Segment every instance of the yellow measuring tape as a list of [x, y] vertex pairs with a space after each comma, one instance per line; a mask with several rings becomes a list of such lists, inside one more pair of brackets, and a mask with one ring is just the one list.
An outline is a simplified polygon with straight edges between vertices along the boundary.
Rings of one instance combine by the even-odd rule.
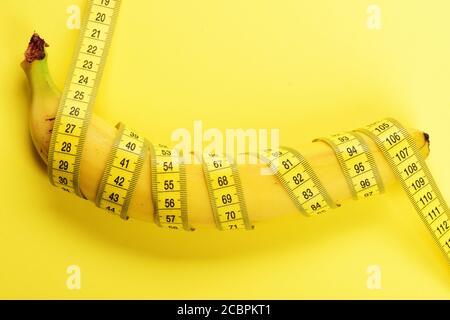
[[[120, 0], [89, 0], [87, 13], [82, 26], [76, 52], [55, 119], [54, 128], [50, 143], [48, 165], [48, 173], [51, 183], [67, 191], [82, 196], [79, 181], [82, 153], [93, 106], [110, 44], [120, 5]], [[120, 125], [116, 139], [105, 169], [96, 198], [97, 205], [123, 218], [128, 219], [127, 211], [149, 147], [152, 154], [151, 168], [154, 212], [155, 223], [162, 227], [178, 230], [190, 230], [187, 213], [187, 198], [185, 166], [180, 154], [164, 145], [151, 145], [140, 135]], [[414, 141], [405, 129], [395, 119], [384, 119], [359, 130], [373, 139], [384, 154], [412, 203], [443, 252], [450, 261], [450, 232], [449, 209]], [[323, 213], [336, 206], [304, 157], [294, 149], [282, 147], [277, 150], [266, 150], [258, 156], [265, 160], [301, 212], [309, 216]], [[247, 210], [237, 167], [223, 156], [207, 154], [203, 158], [203, 168], [216, 224], [220, 230], [252, 229]], [[383, 192], [383, 186], [373, 157], [361, 136], [354, 131], [318, 139], [332, 146], [354, 198], [361, 199]]]
[[97, 193], [96, 204], [99, 207], [105, 209], [114, 214], [118, 215], [123, 219], [128, 220], [127, 210], [138, 179], [148, 150], [148, 144], [143, 136], [127, 128], [122, 124], [120, 124], [117, 136], [112, 149], [111, 154], [107, 162], [105, 170]]
[[332, 200], [307, 161], [300, 153], [293, 149], [286, 147], [282, 147], [277, 150], [267, 150], [260, 154], [260, 158], [266, 161], [273, 172], [285, 188], [289, 195], [301, 212], [309, 216], [316, 214], [321, 214], [332, 208], [337, 206]]
[[360, 136], [356, 132], [348, 133], [336, 134], [329, 137], [320, 138], [313, 141], [323, 141], [330, 145], [334, 151], [350, 189], [355, 200], [369, 197], [383, 192], [384, 188], [372, 154], [367, 146]]
[[399, 124], [396, 120], [389, 118], [371, 124], [359, 130], [365, 133], [373, 139], [381, 150], [395, 173], [414, 207], [433, 236], [434, 239], [445, 255], [450, 263], [450, 232], [449, 209], [426, 164], [414, 141], [405, 128]]
[[248, 215], [244, 197], [238, 171], [235, 164], [228, 160], [223, 156], [215, 154], [205, 154], [203, 157], [203, 168], [216, 226], [220, 230], [240, 230], [242, 229], [251, 230], [253, 227], [250, 222]]
[[83, 22], [75, 56], [64, 89], [55, 120], [49, 149], [48, 168], [49, 179], [53, 185], [60, 187], [64, 190], [82, 196], [79, 184], [80, 164], [85, 140], [91, 116], [93, 105], [108, 51], [112, 38], [113, 31], [120, 5], [120, 0], [89, 0], [88, 5], [88, 12]]
[[152, 178], [152, 187], [154, 211], [154, 221], [158, 226], [165, 227], [176, 230], [192, 230], [188, 225], [187, 208], [186, 177], [184, 162], [177, 151], [172, 149], [165, 145], [158, 144], [151, 147], [152, 155], [152, 164], [151, 168]]

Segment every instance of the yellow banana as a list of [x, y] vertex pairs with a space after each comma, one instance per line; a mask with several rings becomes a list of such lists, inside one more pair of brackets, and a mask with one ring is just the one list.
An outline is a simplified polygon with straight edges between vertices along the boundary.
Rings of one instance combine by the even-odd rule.
[[[48, 55], [45, 41], [35, 34], [31, 39], [23, 61], [21, 65], [27, 76], [32, 93], [31, 102], [30, 132], [35, 146], [43, 161], [47, 163], [49, 145], [54, 121], [60, 98], [60, 93], [53, 82], [47, 66]], [[276, 177], [259, 173], [266, 164], [239, 164], [238, 168], [250, 220], [253, 224], [280, 215], [298, 213], [297, 209]], [[84, 196], [91, 201], [95, 201], [97, 191], [116, 133], [117, 129], [94, 114], [88, 129], [80, 171], [80, 187]], [[335, 154], [330, 146], [322, 142], [313, 142], [305, 145], [292, 146], [299, 150], [311, 166], [334, 202], [339, 204], [352, 198], [352, 196]], [[192, 227], [215, 226], [214, 220], [204, 176], [202, 164], [186, 164], [188, 214], [189, 223]], [[132, 218], [153, 222], [153, 210], [151, 185], [150, 154], [148, 152], [127, 213]], [[391, 168], [374, 142], [366, 137], [364, 137], [377, 165], [382, 180], [387, 191], [397, 181]], [[425, 158], [429, 155], [429, 142], [427, 134], [417, 130], [408, 130]]]

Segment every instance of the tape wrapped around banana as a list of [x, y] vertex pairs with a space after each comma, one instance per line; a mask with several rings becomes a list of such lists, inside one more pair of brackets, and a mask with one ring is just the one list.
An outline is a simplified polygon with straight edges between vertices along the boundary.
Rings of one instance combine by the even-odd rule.
[[[221, 229], [249, 229], [256, 224], [277, 216], [296, 213], [302, 211], [308, 215], [323, 212], [329, 208], [338, 206], [346, 201], [387, 191], [398, 181], [394, 170], [385, 155], [368, 133], [363, 133], [335, 136], [333, 141], [337, 141], [357, 138], [357, 144], [347, 146], [349, 153], [338, 156], [336, 147], [331, 145], [327, 139], [277, 150], [272, 150], [260, 156], [264, 161], [253, 163], [227, 165], [221, 168], [222, 162], [211, 160], [207, 165], [197, 164], [183, 164], [181, 174], [165, 181], [155, 181], [156, 174], [163, 170], [179, 167], [181, 163], [166, 164], [164, 146], [157, 147], [161, 154], [155, 154], [147, 144], [142, 143], [150, 151], [142, 153], [142, 165], [127, 206], [127, 217], [153, 222], [174, 229], [188, 229], [206, 227], [217, 227]], [[34, 145], [42, 160], [47, 163], [49, 155], [49, 149], [55, 118], [61, 97], [61, 93], [53, 81], [48, 68], [47, 43], [35, 33], [31, 39], [23, 61], [21, 65], [27, 76], [31, 91], [31, 99], [29, 128]], [[82, 196], [98, 204], [98, 191], [105, 182], [104, 176], [113, 150], [118, 143], [119, 128], [109, 124], [97, 115], [93, 114], [87, 131], [81, 163], [79, 184]], [[421, 157], [426, 158], [429, 153], [429, 136], [420, 130], [410, 129], [407, 132]], [[165, 188], [177, 188], [177, 177], [182, 180], [179, 187], [183, 189], [178, 200], [183, 200], [181, 204], [160, 197]], [[176, 209], [179, 204], [183, 215], [175, 216], [169, 213], [170, 209]], [[274, 175], [260, 174], [268, 166], [274, 171]], [[358, 152], [364, 155], [359, 159], [352, 159]], [[343, 161], [349, 159], [350, 163], [345, 170]], [[233, 198], [236, 194], [238, 189], [239, 198], [235, 204]], [[225, 193], [228, 186], [235, 194]], [[223, 175], [214, 173], [223, 169]], [[372, 191], [362, 189], [373, 187]], [[358, 180], [357, 175], [365, 175]]]

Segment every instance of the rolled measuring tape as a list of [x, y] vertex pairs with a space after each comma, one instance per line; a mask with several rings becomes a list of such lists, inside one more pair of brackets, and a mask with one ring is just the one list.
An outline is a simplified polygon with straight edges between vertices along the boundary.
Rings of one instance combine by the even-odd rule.
[[147, 142], [143, 136], [130, 129], [126, 128], [123, 124], [119, 124], [117, 136], [115, 140], [102, 178], [98, 190], [96, 200], [96, 205], [101, 208], [105, 209], [113, 214], [118, 215], [123, 219], [128, 220], [127, 211], [140, 174], [142, 170], [144, 160], [147, 154], [149, 146]]
[[236, 165], [225, 157], [221, 155], [208, 153], [203, 155], [203, 169], [206, 181], [208, 192], [216, 226], [220, 230], [225, 230], [229, 231], [236, 230], [249, 230], [253, 229], [248, 216], [245, 200], [239, 175]]
[[267, 150], [259, 154], [260, 158], [267, 163], [269, 167], [279, 180], [299, 210], [303, 213], [308, 216], [325, 213], [331, 208], [335, 208], [336, 206], [311, 167], [304, 157], [294, 149], [286, 147], [281, 147], [276, 150]]
[[415, 209], [432, 235], [435, 241], [450, 263], [450, 232], [449, 209], [423, 157], [413, 139], [405, 128], [398, 122], [392, 118], [388, 118], [383, 120], [375, 122], [359, 130], [373, 139], [381, 150], [399, 180], [401, 185]]
[[159, 144], [150, 146], [152, 158], [151, 164], [152, 186], [154, 213], [154, 221], [158, 226], [176, 230], [184, 230], [191, 231], [194, 229], [189, 226], [187, 211], [187, 202], [186, 179], [185, 166], [181, 156], [177, 150], [172, 149], [165, 145]]
[[92, 108], [104, 68], [106, 58], [112, 39], [113, 32], [120, 6], [120, 0], [89, 0], [87, 13], [84, 18], [80, 31], [80, 35], [70, 71], [67, 79], [56, 115], [49, 148], [48, 163], [48, 175], [51, 183], [67, 192], [74, 193], [81, 197], [85, 197], [81, 194], [79, 183], [80, 166], [84, 144], [92, 112]]
[[329, 137], [317, 138], [313, 141], [322, 141], [328, 144], [334, 151], [353, 197], [356, 200], [365, 198], [382, 193], [384, 188], [380, 175], [372, 154], [362, 138], [357, 132], [347, 132], [342, 134], [336, 134]]

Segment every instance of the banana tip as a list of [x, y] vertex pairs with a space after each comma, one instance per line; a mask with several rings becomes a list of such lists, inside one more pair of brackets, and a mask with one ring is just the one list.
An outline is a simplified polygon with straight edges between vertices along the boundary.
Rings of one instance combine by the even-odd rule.
[[428, 148], [429, 151], [430, 149], [430, 135], [428, 133], [424, 132], [423, 134], [424, 136], [425, 142]]
[[45, 58], [45, 47], [48, 47], [48, 45], [43, 38], [42, 38], [35, 32], [34, 32], [30, 39], [27, 49], [25, 52], [25, 59], [23, 63], [28, 62], [26, 63], [31, 63], [36, 60], [41, 60]]
[[427, 143], [430, 143], [430, 135], [428, 133], [424, 132], [424, 138]]

